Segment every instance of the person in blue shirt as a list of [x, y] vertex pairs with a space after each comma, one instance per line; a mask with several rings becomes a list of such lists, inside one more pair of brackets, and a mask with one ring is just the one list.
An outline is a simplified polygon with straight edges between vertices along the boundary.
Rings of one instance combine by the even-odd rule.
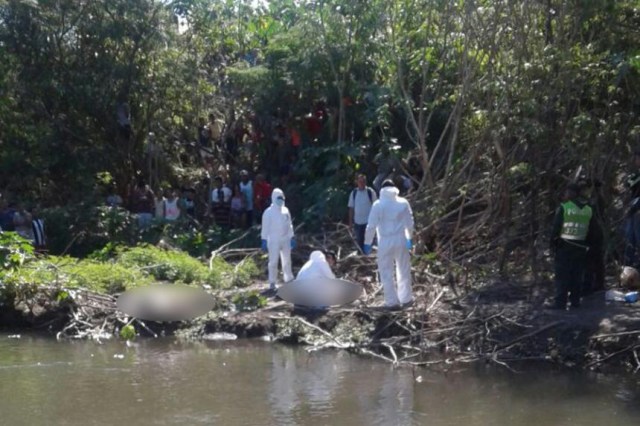
[[250, 228], [253, 223], [253, 210], [254, 193], [253, 182], [249, 178], [249, 174], [247, 170], [242, 170], [240, 173], [240, 190], [244, 197], [245, 201], [244, 205], [245, 207], [245, 221], [246, 228]]

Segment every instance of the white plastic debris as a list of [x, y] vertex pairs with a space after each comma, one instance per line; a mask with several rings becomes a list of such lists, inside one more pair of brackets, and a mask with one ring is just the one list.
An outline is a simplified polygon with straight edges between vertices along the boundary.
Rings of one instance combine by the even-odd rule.
[[202, 336], [202, 340], [213, 341], [237, 340], [237, 335], [236, 335], [232, 333], [220, 332], [215, 332], [217, 333], [212, 333], [206, 334]]
[[625, 300], [625, 295], [623, 292], [616, 290], [608, 290], [605, 294], [605, 300], [607, 301], [611, 301], [624, 302]]

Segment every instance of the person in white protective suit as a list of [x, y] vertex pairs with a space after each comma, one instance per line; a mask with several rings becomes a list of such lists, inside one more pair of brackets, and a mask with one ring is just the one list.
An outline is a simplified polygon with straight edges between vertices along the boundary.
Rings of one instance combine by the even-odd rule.
[[311, 253], [309, 259], [300, 270], [296, 278], [298, 280], [305, 280], [322, 278], [335, 279], [335, 276], [331, 268], [335, 263], [335, 256], [332, 252], [323, 253], [322, 251], [316, 250]]
[[410, 251], [412, 247], [412, 237], [414, 229], [414, 222], [411, 207], [407, 200], [399, 196], [399, 191], [391, 180], [385, 180], [380, 191], [380, 199], [373, 204], [365, 233], [365, 241], [364, 250], [365, 254], [370, 254], [374, 235], [377, 234], [378, 244], [377, 262], [380, 281], [383, 287], [385, 307], [391, 309], [396, 309], [410, 306], [413, 302], [411, 278]]
[[283, 191], [279, 188], [275, 188], [272, 193], [272, 204], [264, 212], [262, 218], [262, 228], [261, 232], [262, 246], [262, 251], [268, 251], [268, 270], [269, 290], [273, 291], [277, 288], [276, 285], [278, 273], [278, 260], [281, 259], [284, 278], [284, 283], [293, 280], [294, 276], [292, 272], [291, 261], [291, 249], [295, 248], [295, 242], [291, 216], [287, 207], [285, 207], [285, 199]]

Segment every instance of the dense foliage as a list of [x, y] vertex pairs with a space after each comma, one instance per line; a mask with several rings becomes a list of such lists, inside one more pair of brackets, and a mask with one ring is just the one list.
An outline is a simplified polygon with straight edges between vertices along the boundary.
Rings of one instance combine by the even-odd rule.
[[185, 253], [177, 250], [166, 250], [151, 246], [140, 246], [129, 248], [119, 248], [114, 251], [113, 256], [94, 256], [90, 259], [51, 256], [35, 258], [31, 257], [18, 268], [0, 268], [0, 294], [17, 287], [30, 286], [54, 286], [67, 289], [82, 288], [102, 293], [118, 293], [134, 287], [148, 285], [154, 282], [161, 281], [199, 285], [204, 285], [217, 289], [233, 286], [247, 286], [257, 274], [256, 264], [248, 260], [235, 267], [217, 258], [209, 267]]
[[[303, 134], [303, 148], [290, 189], [299, 195], [293, 206], [303, 219], [342, 219], [351, 176], [357, 169], [375, 175], [380, 158], [391, 158], [415, 180], [418, 224], [425, 244], [436, 241], [430, 248], [455, 247], [471, 238], [499, 239], [504, 246], [523, 235], [532, 241], [545, 230], [544, 223], [556, 200], [559, 186], [579, 170], [603, 182], [602, 194], [605, 216], [612, 218], [617, 177], [640, 133], [640, 5], [637, 0], [518, 1], [508, 0], [271, 0], [267, 2], [215, 0], [68, 0], [52, 1], [3, 0], [0, 9], [0, 183], [17, 197], [50, 205], [73, 205], [97, 192], [96, 179], [107, 171], [123, 194], [138, 171], [155, 184], [198, 176], [202, 166], [194, 149], [198, 118], [214, 111], [230, 128], [242, 115], [264, 123], [276, 116], [298, 123], [321, 104], [325, 112], [321, 132], [315, 139]], [[132, 137], [126, 140], [119, 136], [115, 112], [125, 101], [131, 107]], [[255, 163], [245, 158], [236, 165], [257, 170], [268, 168], [269, 151], [263, 149]]]

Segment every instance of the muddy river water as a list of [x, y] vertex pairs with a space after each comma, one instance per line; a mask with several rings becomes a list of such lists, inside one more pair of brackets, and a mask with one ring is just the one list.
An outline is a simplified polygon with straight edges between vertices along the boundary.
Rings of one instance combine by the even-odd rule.
[[0, 425], [406, 425], [507, 425], [511, 426], [582, 425], [640, 425], [640, 375], [610, 376], [559, 371], [549, 368], [520, 366], [518, 374], [499, 368], [474, 367], [454, 368], [445, 373], [419, 369], [395, 368], [383, 362], [334, 351], [309, 352], [302, 348], [256, 341], [213, 342], [191, 343], [171, 339], [141, 340], [128, 347], [121, 342], [71, 342], [27, 335], [13, 336], [0, 333]]

